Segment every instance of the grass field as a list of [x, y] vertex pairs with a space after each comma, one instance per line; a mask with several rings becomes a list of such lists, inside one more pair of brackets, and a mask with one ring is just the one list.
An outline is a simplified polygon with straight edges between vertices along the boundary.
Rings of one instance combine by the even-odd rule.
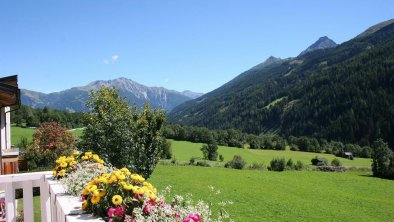
[[372, 177], [367, 173], [350, 172], [346, 173], [329, 173], [313, 171], [291, 171], [279, 172], [248, 170], [237, 170], [221, 168], [212, 168], [185, 166], [166, 166], [158, 165], [155, 170], [150, 180], [160, 190], [171, 184], [174, 193], [179, 194], [192, 193], [196, 199], [210, 200], [210, 193], [207, 188], [210, 184], [223, 192], [216, 201], [225, 200], [230, 200], [235, 203], [227, 208], [235, 221], [393, 221], [394, 215], [394, 181], [386, 180]]
[[20, 142], [20, 138], [25, 137], [27, 138], [30, 143], [32, 140], [32, 135], [35, 129], [31, 128], [24, 128], [13, 126], [11, 126], [11, 144], [16, 145]]
[[[19, 140], [23, 137], [26, 137], [30, 143], [32, 140], [32, 136], [35, 129], [33, 128], [25, 128], [13, 126], [11, 126], [11, 144], [16, 145], [21, 141]], [[77, 137], [81, 136], [82, 135], [82, 131], [81, 129], [78, 129], [70, 131]]]
[[[34, 218], [34, 221], [41, 221], [41, 217], [40, 202], [40, 196], [34, 196], [33, 199]], [[18, 198], [17, 212], [20, 212], [23, 208], [23, 198], [19, 199]]]
[[[237, 170], [213, 167], [180, 166], [158, 165], [155, 170], [150, 180], [160, 191], [170, 184], [174, 194], [181, 194], [192, 193], [195, 199], [212, 200], [216, 202], [223, 200], [232, 200], [234, 204], [226, 208], [235, 221], [393, 221], [394, 215], [394, 181], [371, 177], [370, 172], [358, 172], [332, 173], [313, 171], [293, 171], [277, 172], [254, 170]], [[327, 154], [320, 154], [286, 150], [287, 151], [259, 150], [243, 149], [219, 146], [219, 151], [224, 157], [224, 161], [228, 161], [235, 155], [240, 155], [250, 164], [254, 162], [263, 163], [267, 166], [273, 157], [292, 158], [295, 163], [298, 159], [308, 166], [313, 157], [318, 156], [325, 157], [330, 162], [335, 156]], [[182, 141], [172, 141], [173, 154], [177, 161], [188, 162], [191, 157], [202, 157], [201, 144]], [[356, 158], [352, 160], [339, 158], [345, 166], [370, 167], [371, 159]], [[28, 136], [30, 129], [20, 129], [13, 127], [13, 138], [22, 135]], [[209, 184], [223, 191], [220, 196], [212, 196], [208, 188]], [[81, 130], [72, 131], [80, 136]], [[40, 200], [36, 198], [34, 202], [37, 206]], [[19, 204], [23, 204], [20, 200]]]
[[[284, 157], [286, 160], [290, 158], [295, 162], [298, 160], [302, 161], [304, 164], [311, 165], [311, 159], [317, 156], [321, 157], [325, 157], [329, 163], [335, 158], [340, 159], [343, 165], [353, 167], [351, 166], [360, 167], [371, 167], [371, 160], [366, 158], [355, 158], [354, 160], [350, 160], [345, 158], [339, 158], [333, 155], [329, 154], [323, 154], [304, 152], [287, 150], [283, 151], [267, 150], [260, 150], [244, 149], [220, 146], [219, 147], [218, 153], [224, 156], [224, 162], [228, 161], [232, 159], [234, 155], [240, 155], [246, 160], [247, 164], [251, 164], [255, 162], [262, 163], [267, 166], [273, 158], [278, 157]], [[201, 143], [194, 143], [183, 141], [172, 141], [172, 145], [173, 155], [177, 161], [183, 161], [188, 162], [191, 157], [203, 157], [202, 153], [200, 149], [202, 145]]]

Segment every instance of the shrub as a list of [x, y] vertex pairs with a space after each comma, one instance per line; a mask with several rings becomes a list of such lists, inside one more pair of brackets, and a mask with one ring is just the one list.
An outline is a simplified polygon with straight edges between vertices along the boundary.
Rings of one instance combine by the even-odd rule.
[[298, 160], [294, 166], [294, 169], [297, 170], [302, 170], [304, 167], [304, 165], [302, 161]]
[[17, 145], [18, 148], [22, 151], [26, 149], [29, 145], [28, 139], [24, 136], [22, 136], [22, 138], [21, 136]]
[[63, 155], [68, 155], [72, 153], [74, 146], [75, 139], [73, 134], [59, 124], [55, 122], [49, 122], [41, 124], [43, 125], [34, 131], [33, 136], [33, 140], [31, 144], [23, 151], [21, 155], [21, 159], [27, 160], [28, 164], [27, 163], [29, 171], [38, 167], [52, 167], [55, 160], [59, 157]]
[[85, 128], [82, 136], [81, 147], [92, 149], [92, 151], [101, 155], [109, 163], [118, 168], [126, 167], [137, 173], [142, 174], [146, 179], [150, 176], [154, 169], [159, 159], [163, 144], [162, 134], [161, 130], [165, 120], [165, 115], [163, 111], [155, 110], [153, 112], [147, 104], [139, 111], [137, 107], [131, 108], [126, 100], [121, 98], [117, 90], [103, 87], [97, 91], [90, 94], [90, 98], [87, 102], [87, 106], [91, 111], [85, 115], [84, 122]]
[[245, 167], [246, 163], [242, 158], [242, 157], [238, 155], [234, 155], [233, 159], [225, 164], [225, 167], [228, 168], [239, 169], [243, 169]]
[[283, 171], [285, 170], [285, 166], [286, 162], [284, 158], [275, 158], [273, 159], [272, 159], [270, 163], [270, 167], [268, 169], [272, 171]]
[[342, 166], [332, 166], [322, 165], [324, 166], [319, 166], [316, 168], [318, 171], [329, 172], [345, 172], [346, 170], [346, 168]]
[[248, 169], [255, 170], [262, 170], [266, 169], [263, 163], [257, 163], [256, 162], [252, 163], [252, 164], [248, 166]]
[[224, 161], [224, 156], [220, 154], [219, 157], [219, 161], [222, 162]]
[[210, 144], [205, 144], [201, 147], [201, 151], [203, 152], [204, 159], [208, 160], [215, 161], [217, 160], [218, 152], [217, 154], [218, 147], [216, 143], [208, 143]]
[[206, 161], [197, 161], [195, 165], [197, 166], [210, 167], [212, 166]]
[[379, 139], [374, 142], [372, 147], [373, 149], [372, 159], [373, 159], [372, 167], [372, 171], [374, 176], [379, 177], [391, 179], [394, 179], [394, 156], [393, 152], [389, 149], [387, 143], [386, 143], [381, 139]]
[[291, 169], [289, 170], [294, 169], [294, 164], [291, 158], [286, 162], [286, 169]]
[[198, 157], [191, 157], [189, 161], [190, 166], [191, 165], [194, 165], [197, 158]]
[[321, 166], [329, 165], [327, 163], [327, 160], [324, 158], [320, 157], [317, 157], [317, 156], [311, 160], [312, 165]]
[[163, 141], [162, 144], [163, 144], [162, 148], [163, 148], [161, 152], [161, 158], [164, 159], [170, 159], [172, 158], [172, 154], [171, 141], [166, 141], [163, 137]]
[[335, 158], [331, 161], [331, 166], [336, 166], [337, 167], [342, 166], [342, 164], [339, 159]]

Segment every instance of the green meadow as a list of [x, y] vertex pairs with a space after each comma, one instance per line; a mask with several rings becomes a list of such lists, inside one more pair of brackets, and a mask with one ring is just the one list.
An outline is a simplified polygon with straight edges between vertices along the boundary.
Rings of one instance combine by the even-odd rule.
[[[173, 193], [178, 194], [192, 193], [195, 199], [212, 200], [216, 202], [223, 200], [230, 200], [235, 203], [226, 208], [235, 221], [369, 221], [393, 221], [394, 215], [394, 181], [372, 177], [367, 173], [354, 172], [340, 173], [332, 173], [313, 171], [293, 171], [277, 172], [253, 170], [238, 170], [222, 168], [186, 166], [168, 166], [158, 165], [155, 170], [150, 180], [159, 190], [171, 184]], [[221, 195], [212, 197], [208, 188], [209, 184], [221, 190]]]
[[[274, 158], [278, 157], [282, 158], [283, 157], [287, 160], [291, 157], [294, 163], [299, 160], [303, 162], [304, 164], [309, 165], [311, 164], [311, 159], [317, 156], [326, 158], [330, 164], [333, 158], [337, 158], [341, 161], [343, 165], [350, 167], [371, 167], [371, 159], [363, 158], [356, 158], [353, 160], [348, 160], [350, 159], [336, 157], [331, 154], [315, 153], [305, 152], [286, 150], [281, 151], [271, 150], [261, 150], [245, 149], [222, 146], [219, 146], [218, 153], [224, 156], [224, 162], [228, 161], [232, 159], [234, 155], [240, 155], [248, 164], [257, 163], [262, 163], [266, 166], [270, 164], [270, 161]], [[196, 157], [201, 158], [203, 157], [202, 153], [200, 149], [203, 144], [199, 143], [194, 143], [183, 141], [172, 141], [172, 145], [173, 157], [178, 161], [184, 162], [188, 162], [191, 157]]]
[[[342, 173], [320, 172], [312, 170], [275, 172], [263, 170], [237, 170], [220, 167], [207, 167], [187, 166], [191, 157], [202, 158], [201, 144], [182, 141], [172, 141], [172, 149], [174, 158], [179, 163], [184, 163], [186, 166], [175, 166], [158, 164], [149, 181], [161, 190], [168, 186], [172, 187], [172, 194], [183, 194], [191, 193], [196, 201], [200, 199], [217, 203], [224, 200], [229, 200], [234, 203], [225, 208], [235, 221], [392, 221], [394, 217], [394, 181], [372, 177], [370, 172], [350, 172]], [[330, 162], [336, 156], [328, 154], [320, 154], [286, 150], [284, 151], [244, 149], [220, 146], [218, 152], [224, 156], [224, 162], [210, 162], [214, 165], [221, 165], [225, 162], [231, 160], [234, 155], [240, 155], [246, 160], [247, 164], [262, 163], [266, 166], [270, 163], [271, 159], [277, 157], [292, 158], [295, 163], [298, 159], [310, 167], [310, 160], [316, 156], [324, 157]], [[371, 159], [357, 158], [351, 160], [339, 158], [344, 165], [350, 167], [370, 167]], [[33, 129], [24, 129], [12, 126], [13, 141], [23, 135], [30, 139]], [[221, 194], [216, 196], [211, 193], [207, 186], [212, 186], [221, 190]], [[75, 130], [76, 135], [81, 135], [81, 130]]]

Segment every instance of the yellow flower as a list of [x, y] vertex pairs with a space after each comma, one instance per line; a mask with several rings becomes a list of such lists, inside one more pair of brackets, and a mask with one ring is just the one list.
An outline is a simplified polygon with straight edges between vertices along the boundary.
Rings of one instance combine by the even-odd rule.
[[86, 156], [82, 156], [81, 159], [84, 160], [88, 160], [90, 158]]
[[99, 196], [101, 197], [105, 196], [106, 192], [105, 190], [101, 189], [97, 189], [95, 192], [97, 191]]
[[80, 152], [78, 151], [74, 151], [72, 155], [75, 156], [79, 156], [80, 154]]
[[116, 172], [115, 175], [118, 180], [124, 180], [125, 178], [126, 177], [122, 174], [124, 173], [118, 172]]
[[93, 152], [85, 152], [85, 156], [89, 158], [91, 158], [93, 154], [91, 153]]
[[83, 188], [82, 195], [86, 195], [89, 194], [89, 189], [85, 188], [84, 190]]
[[63, 168], [67, 167], [67, 163], [66, 162], [62, 162], [61, 161], [60, 166]]
[[122, 198], [120, 195], [114, 195], [112, 198], [112, 202], [114, 205], [118, 205], [122, 204], [123, 199]]
[[88, 207], [88, 203], [87, 200], [84, 200], [82, 204], [82, 209], [86, 209]]
[[55, 169], [53, 172], [53, 176], [56, 177], [57, 175], [57, 171]]
[[133, 191], [136, 195], [137, 194], [143, 195], [145, 193], [143, 188], [139, 187], [133, 187]]
[[60, 170], [59, 172], [59, 176], [63, 177], [65, 174], [66, 173], [65, 170]]
[[124, 189], [129, 191], [133, 189], [135, 187], [133, 185], [129, 184], [126, 184], [122, 185]]
[[97, 190], [97, 186], [95, 185], [91, 185], [89, 189], [90, 192], [95, 192], [93, 191]]
[[94, 204], [98, 203], [100, 200], [100, 196], [98, 195], [93, 195], [91, 199], [91, 203]]
[[128, 176], [132, 174], [130, 172], [127, 168], [123, 168], [119, 170], [124, 173], [124, 174]]
[[92, 156], [93, 160], [97, 161], [98, 160], [100, 159], [98, 155], [97, 154], [93, 154]]
[[100, 163], [98, 166], [98, 169], [102, 170], [104, 167], [104, 165]]
[[110, 178], [108, 179], [108, 183], [111, 184], [117, 182], [117, 177], [114, 175], [110, 176]]
[[135, 183], [141, 183], [145, 181], [145, 179], [141, 176], [137, 174], [133, 174], [132, 173], [131, 178], [134, 184]]

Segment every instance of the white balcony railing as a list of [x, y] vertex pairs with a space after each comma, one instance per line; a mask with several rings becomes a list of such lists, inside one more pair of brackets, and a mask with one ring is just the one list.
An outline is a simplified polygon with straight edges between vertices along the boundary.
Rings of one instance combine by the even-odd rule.
[[80, 198], [68, 195], [64, 191], [63, 186], [56, 181], [52, 180], [51, 172], [37, 172], [33, 173], [16, 174], [6, 175], [0, 175], [0, 190], [5, 190], [5, 204], [6, 222], [12, 222], [16, 221], [16, 212], [15, 189], [23, 189], [23, 205], [24, 221], [27, 222], [34, 221], [34, 210], [33, 199], [33, 187], [40, 187], [40, 198], [41, 202], [40, 206], [41, 214], [41, 222], [65, 222], [82, 221], [93, 222], [104, 221], [101, 219], [96, 218], [89, 214], [85, 214], [80, 210], [81, 202]]

